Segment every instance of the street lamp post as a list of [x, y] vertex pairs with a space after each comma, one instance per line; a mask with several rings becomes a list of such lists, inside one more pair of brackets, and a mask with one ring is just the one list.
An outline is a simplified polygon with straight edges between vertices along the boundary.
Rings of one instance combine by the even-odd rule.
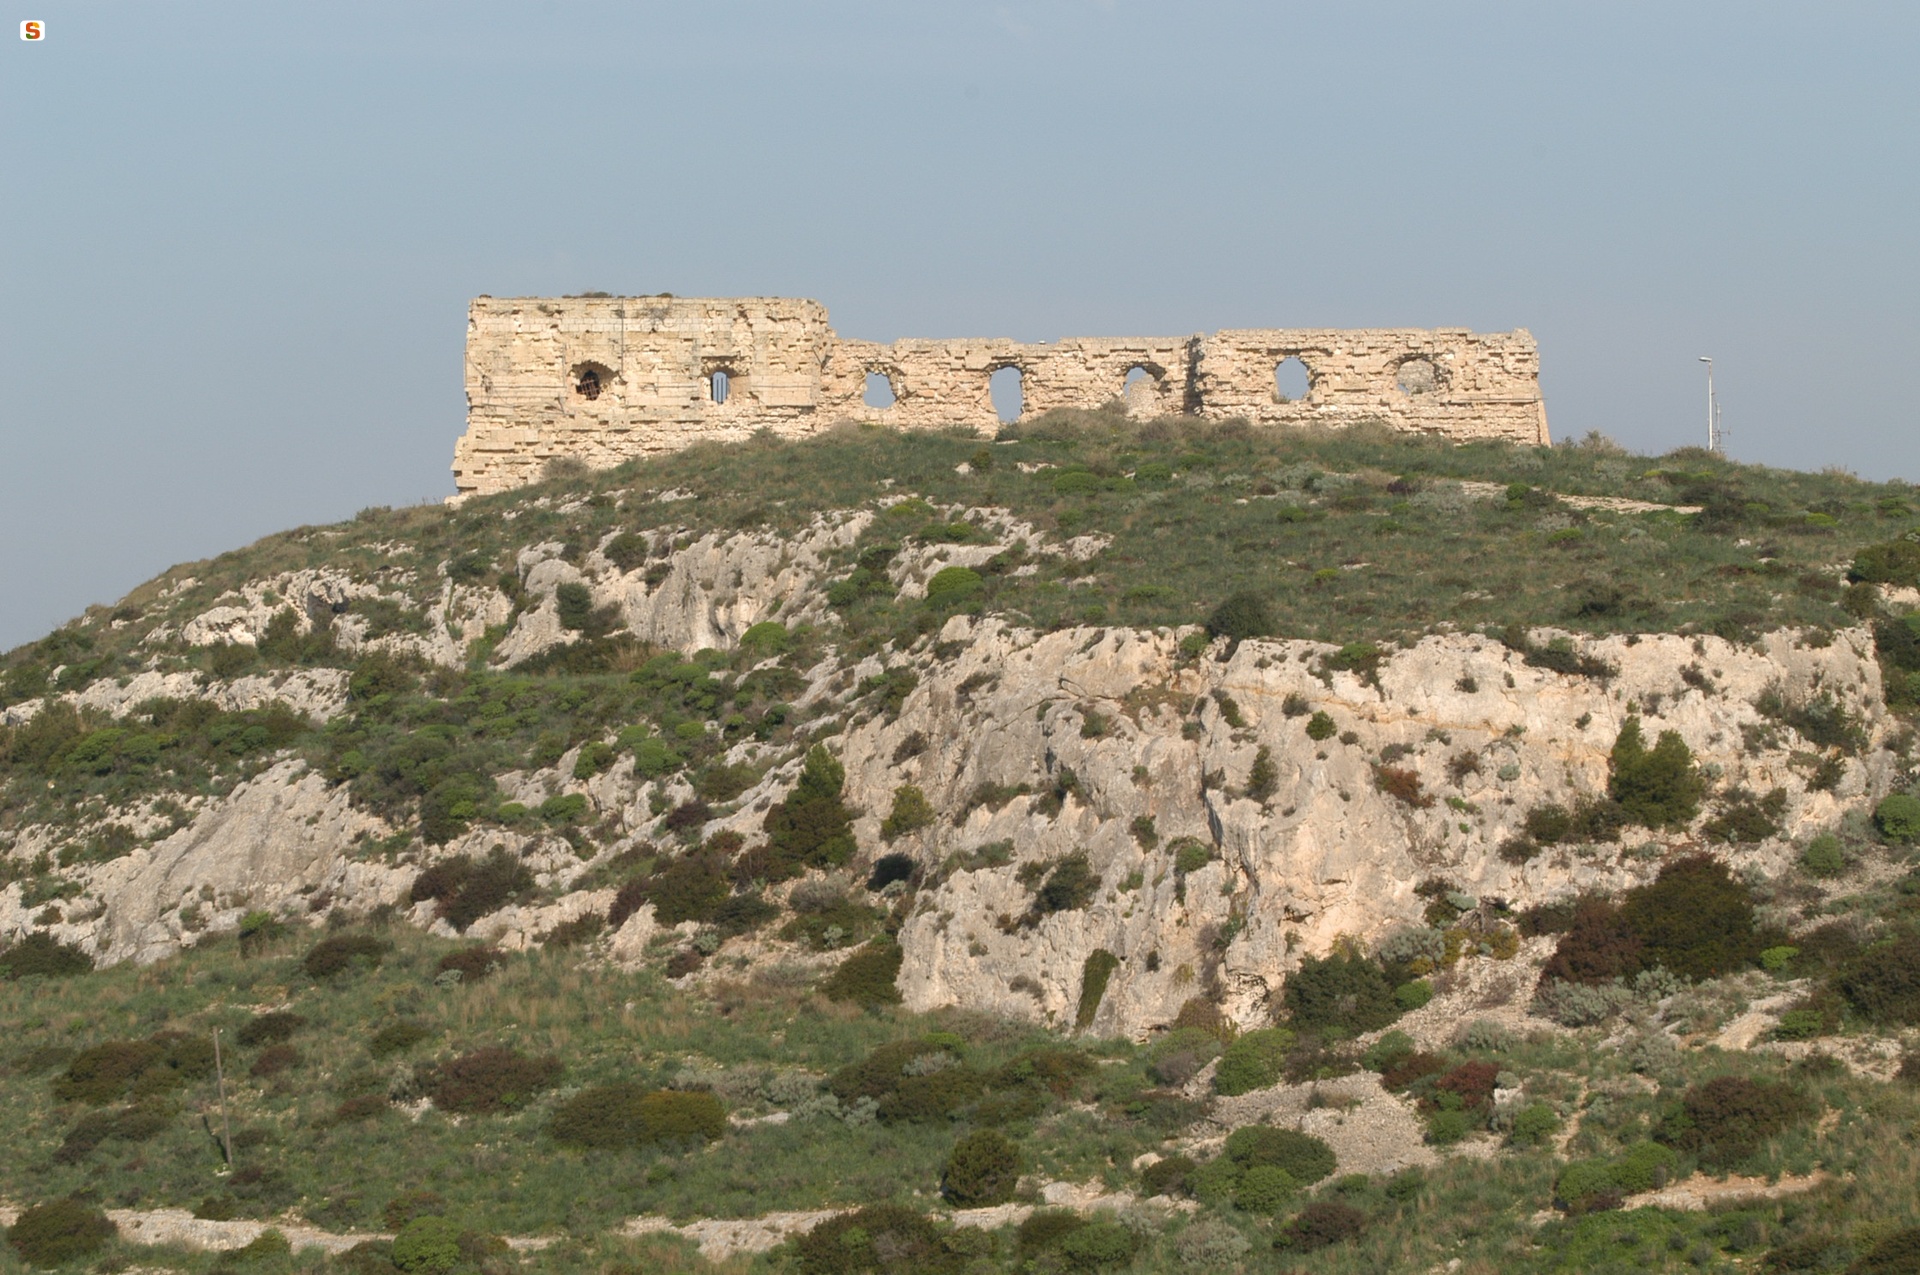
[[1720, 451], [1723, 437], [1719, 424], [1720, 415], [1713, 383], [1713, 359], [1702, 355], [1698, 360], [1707, 365], [1707, 401], [1708, 451]]

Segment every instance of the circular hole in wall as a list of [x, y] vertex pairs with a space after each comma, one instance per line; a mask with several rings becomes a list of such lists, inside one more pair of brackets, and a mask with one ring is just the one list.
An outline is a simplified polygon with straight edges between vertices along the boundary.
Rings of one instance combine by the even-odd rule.
[[989, 386], [990, 397], [998, 419], [1004, 423], [1010, 423], [1020, 419], [1024, 406], [1023, 374], [1018, 367], [1001, 367], [992, 373]]
[[1422, 356], [1405, 359], [1399, 366], [1396, 375], [1396, 384], [1400, 391], [1409, 395], [1427, 394], [1438, 388], [1440, 383], [1438, 369], [1432, 361]]
[[613, 377], [611, 370], [597, 363], [583, 363], [573, 368], [571, 376], [574, 394], [589, 401], [597, 399], [610, 388]]
[[875, 371], [866, 373], [863, 400], [867, 406], [879, 409], [886, 409], [894, 405], [897, 397], [890, 378], [887, 374]]
[[1297, 402], [1305, 399], [1311, 388], [1311, 375], [1303, 361], [1296, 356], [1290, 356], [1276, 365], [1275, 374], [1276, 398], [1281, 402]]

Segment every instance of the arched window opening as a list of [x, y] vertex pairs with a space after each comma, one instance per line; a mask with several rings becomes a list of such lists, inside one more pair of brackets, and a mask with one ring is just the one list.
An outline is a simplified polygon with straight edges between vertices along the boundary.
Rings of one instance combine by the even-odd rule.
[[715, 370], [710, 374], [709, 381], [710, 399], [717, 405], [722, 405], [727, 401], [729, 390], [729, 373], [724, 370]]
[[897, 397], [890, 376], [884, 372], [871, 371], [866, 374], [863, 398], [863, 402], [870, 407], [883, 410], [893, 406]]
[[602, 389], [602, 383], [598, 372], [590, 367], [581, 372], [576, 383], [576, 391], [583, 397], [589, 400], [594, 400], [598, 398]]
[[1008, 366], [999, 369], [992, 373], [989, 385], [990, 398], [998, 418], [1002, 423], [1012, 423], [1020, 418], [1024, 409], [1023, 373], [1018, 367]]
[[1122, 400], [1129, 414], [1137, 416], [1152, 414], [1157, 408], [1162, 374], [1158, 370], [1142, 365], [1135, 365], [1127, 371], [1123, 384]]
[[1411, 396], [1429, 393], [1440, 387], [1440, 377], [1436, 365], [1429, 359], [1422, 357], [1414, 357], [1405, 360], [1400, 364], [1396, 374], [1396, 385], [1401, 392]]
[[1277, 402], [1288, 403], [1303, 401], [1311, 391], [1311, 376], [1305, 364], [1296, 356], [1290, 356], [1275, 366], [1275, 389]]

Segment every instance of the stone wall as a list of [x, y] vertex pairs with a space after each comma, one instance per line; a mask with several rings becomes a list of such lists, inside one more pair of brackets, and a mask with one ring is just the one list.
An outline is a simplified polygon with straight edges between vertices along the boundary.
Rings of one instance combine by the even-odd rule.
[[[989, 434], [1001, 425], [990, 396], [990, 379], [1004, 367], [1020, 372], [1023, 418], [1064, 407], [1093, 408], [1121, 398], [1135, 415], [1181, 414], [1270, 425], [1344, 424], [1367, 420], [1464, 439], [1499, 438], [1532, 445], [1549, 442], [1535, 344], [1528, 331], [1484, 335], [1463, 329], [1258, 329], [1169, 338], [1076, 338], [1034, 345], [1003, 339], [903, 340], [888, 344], [838, 338], [817, 301], [771, 298], [711, 299], [662, 297], [476, 298], [470, 307], [466, 361], [469, 429], [456, 445], [453, 469], [461, 495], [503, 490], [535, 480], [552, 458], [572, 457], [599, 468], [639, 455], [678, 450], [700, 440], [739, 440], [764, 427], [794, 438], [845, 420], [875, 421], [905, 428], [964, 426]], [[1278, 392], [1277, 366], [1297, 358], [1311, 379], [1305, 396], [1291, 401]], [[869, 374], [885, 376], [895, 400], [883, 409], [864, 402]]]

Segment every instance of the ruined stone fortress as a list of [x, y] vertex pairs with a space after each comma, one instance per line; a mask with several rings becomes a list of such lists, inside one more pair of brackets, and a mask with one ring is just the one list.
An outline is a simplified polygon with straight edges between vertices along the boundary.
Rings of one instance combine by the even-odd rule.
[[[1462, 329], [1250, 329], [1168, 338], [1075, 338], [1033, 345], [1003, 339], [903, 340], [888, 344], [839, 338], [830, 327], [825, 306], [810, 300], [771, 298], [659, 297], [476, 298], [470, 307], [465, 364], [469, 424], [456, 446], [453, 469], [460, 495], [497, 492], [536, 480], [552, 459], [570, 457], [596, 468], [705, 441], [741, 440], [761, 429], [798, 438], [843, 421], [875, 422], [905, 428], [969, 427], [989, 434], [1001, 425], [989, 389], [994, 373], [1013, 368], [1021, 381], [1021, 420], [1057, 408], [1095, 408], [1119, 399], [1134, 416], [1186, 415], [1280, 427], [1369, 421], [1456, 438], [1548, 443], [1535, 342], [1526, 330], [1487, 335]], [[1279, 388], [1277, 370], [1295, 359], [1305, 368], [1305, 395], [1289, 399]]]

